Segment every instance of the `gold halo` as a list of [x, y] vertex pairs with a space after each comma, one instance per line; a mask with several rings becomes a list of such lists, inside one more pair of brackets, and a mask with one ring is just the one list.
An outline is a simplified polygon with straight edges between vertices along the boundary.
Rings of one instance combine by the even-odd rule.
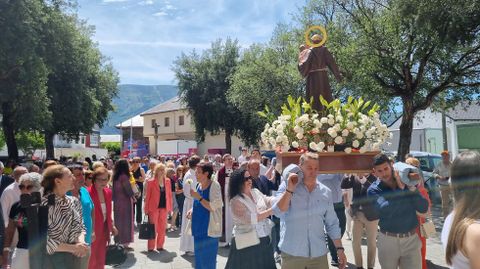
[[[327, 33], [324, 27], [316, 25], [312, 26], [310, 26], [305, 33], [305, 41], [307, 45], [314, 48], [315, 47], [319, 47], [323, 45], [327, 40]], [[310, 39], [310, 33], [314, 30], [318, 30], [321, 32], [322, 36], [322, 41], [319, 42], [321, 43], [316, 44], [312, 43], [312, 42]]]

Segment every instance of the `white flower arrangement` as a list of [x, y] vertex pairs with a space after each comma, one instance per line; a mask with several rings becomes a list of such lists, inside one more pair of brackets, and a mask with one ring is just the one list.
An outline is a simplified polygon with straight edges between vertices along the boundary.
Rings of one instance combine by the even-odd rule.
[[356, 99], [349, 97], [347, 104], [341, 104], [340, 100], [335, 100], [329, 103], [322, 98], [321, 100], [324, 110], [317, 112], [311, 108], [311, 103], [307, 103], [302, 98], [294, 99], [290, 96], [287, 104], [282, 107], [282, 114], [270, 123], [266, 124], [264, 130], [261, 135], [262, 142], [265, 146], [286, 151], [293, 148], [295, 150], [300, 151], [308, 149], [319, 152], [326, 151], [331, 152], [340, 148], [347, 153], [357, 152], [362, 153], [369, 151], [377, 151], [387, 140], [391, 138], [391, 134], [386, 125], [381, 122], [378, 112], [379, 106], [375, 104], [373, 105], [369, 102], [365, 102], [362, 98]]

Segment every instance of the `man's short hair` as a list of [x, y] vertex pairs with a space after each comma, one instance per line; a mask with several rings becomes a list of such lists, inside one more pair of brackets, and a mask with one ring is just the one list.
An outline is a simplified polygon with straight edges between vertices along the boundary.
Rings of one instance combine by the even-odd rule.
[[377, 166], [386, 163], [390, 163], [391, 161], [387, 155], [382, 153], [378, 153], [374, 158], [373, 162], [373, 166]]
[[188, 161], [188, 165], [191, 169], [195, 168], [198, 164], [199, 162], [200, 164], [200, 157], [196, 155], [194, 155], [190, 157]]
[[306, 152], [300, 156], [299, 164], [302, 165], [308, 160], [318, 160], [319, 158], [317, 153], [310, 152]]

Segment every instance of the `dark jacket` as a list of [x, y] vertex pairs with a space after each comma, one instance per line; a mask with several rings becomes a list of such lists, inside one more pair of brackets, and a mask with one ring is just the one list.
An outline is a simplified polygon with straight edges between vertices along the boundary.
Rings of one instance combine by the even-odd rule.
[[15, 181], [12, 177], [6, 175], [2, 175], [0, 181], [0, 196], [1, 196], [6, 187], [7, 187]]
[[353, 215], [360, 211], [363, 212], [368, 221], [372, 221], [378, 219], [378, 215], [373, 208], [373, 200], [367, 197], [367, 191], [371, 184], [375, 182], [377, 179], [376, 177], [370, 174], [367, 178], [366, 182], [363, 184], [357, 180], [356, 180], [354, 175], [344, 178], [341, 185], [341, 189], [353, 189], [353, 193], [351, 209]]

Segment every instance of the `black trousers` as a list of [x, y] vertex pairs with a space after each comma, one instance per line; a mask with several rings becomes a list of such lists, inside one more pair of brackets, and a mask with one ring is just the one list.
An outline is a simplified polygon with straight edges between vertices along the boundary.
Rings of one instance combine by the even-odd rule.
[[[338, 219], [339, 219], [339, 223], [341, 231], [341, 236], [342, 238], [344, 234], [346, 229], [346, 221], [345, 208], [343, 202], [339, 203], [335, 203], [334, 205], [336, 214]], [[337, 250], [332, 239], [327, 235], [327, 243], [332, 259], [333, 262], [338, 262], [338, 259]]]
[[135, 208], [136, 222], [138, 224], [142, 223], [142, 210], [143, 192], [143, 183], [141, 182], [136, 182], [136, 184], [140, 193], [140, 195], [137, 199], [135, 204]]

